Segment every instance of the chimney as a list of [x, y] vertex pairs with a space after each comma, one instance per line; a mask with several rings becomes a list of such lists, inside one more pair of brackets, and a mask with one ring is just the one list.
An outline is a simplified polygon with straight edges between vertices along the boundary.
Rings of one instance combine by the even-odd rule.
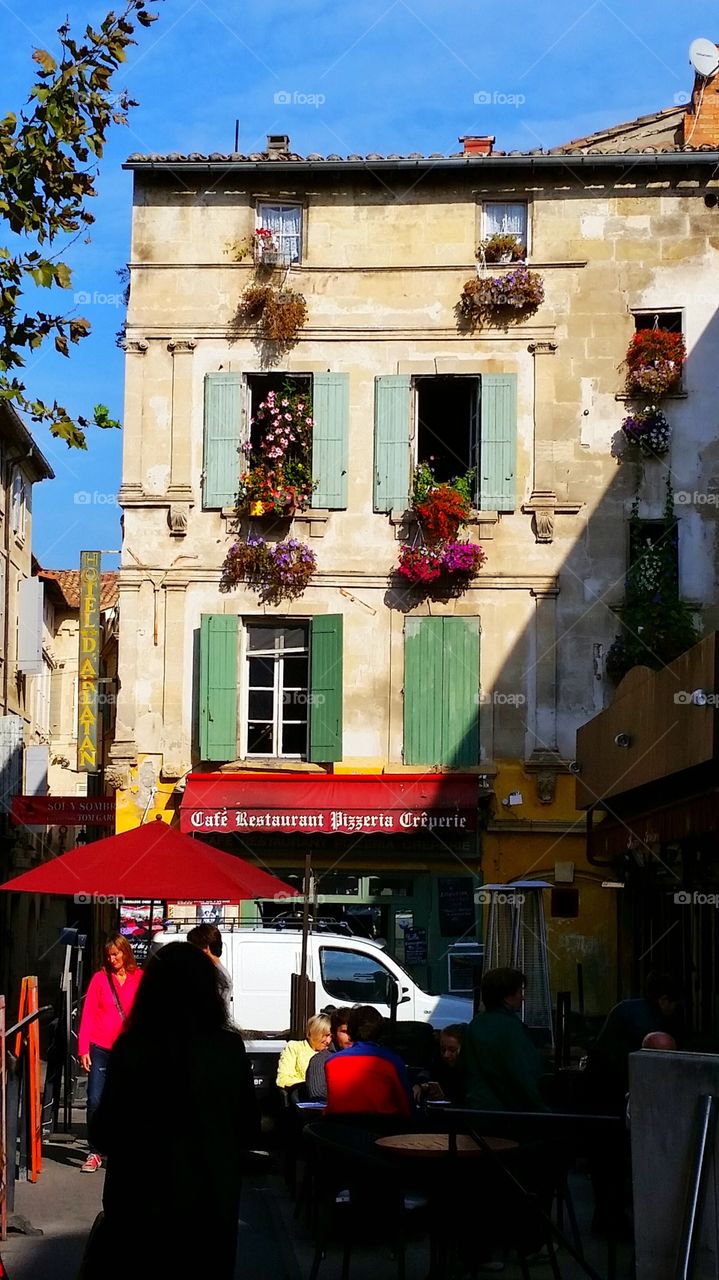
[[484, 156], [492, 155], [493, 145], [495, 141], [495, 136], [462, 136], [458, 139], [463, 145], [463, 155]]
[[709, 146], [719, 150], [719, 73], [708, 79], [696, 73], [691, 99], [683, 120], [683, 145], [692, 147]]
[[267, 152], [270, 157], [278, 156], [289, 151], [290, 147], [290, 140], [288, 135], [272, 134], [267, 136]]

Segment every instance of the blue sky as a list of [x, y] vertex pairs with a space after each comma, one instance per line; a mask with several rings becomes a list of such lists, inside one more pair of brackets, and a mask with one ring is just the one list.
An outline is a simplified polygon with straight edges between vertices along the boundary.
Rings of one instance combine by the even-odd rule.
[[[74, 270], [73, 289], [90, 297], [76, 308], [92, 322], [93, 333], [67, 360], [44, 348], [26, 367], [30, 393], [63, 402], [75, 413], [90, 412], [98, 401], [122, 418], [123, 357], [113, 339], [123, 317], [117, 272], [128, 259], [132, 178], [120, 165], [130, 152], [231, 151], [236, 118], [240, 120], [240, 151], [261, 150], [267, 132], [287, 132], [300, 153], [452, 152], [462, 133], [493, 133], [499, 149], [545, 147], [674, 104], [693, 84], [686, 51], [693, 37], [719, 38], [719, 12], [706, 0], [678, 6], [673, 0], [592, 0], [554, 0], [553, 5], [533, 5], [527, 0], [359, 0], [349, 6], [330, 0], [163, 0], [156, 25], [141, 34], [115, 84], [140, 101], [126, 129], [116, 128], [102, 163], [91, 243], [74, 245], [67, 258]], [[120, 480], [121, 442], [119, 432], [91, 432], [88, 453], [79, 454], [35, 427], [36, 436], [58, 477], [35, 488], [34, 552], [47, 567], [75, 567], [80, 548], [119, 548], [119, 511], [113, 499]], [[110, 6], [78, 0], [0, 0], [3, 65], [0, 111], [18, 110], [32, 82], [32, 48], [56, 49], [55, 30], [67, 13], [74, 28], [98, 22]]]

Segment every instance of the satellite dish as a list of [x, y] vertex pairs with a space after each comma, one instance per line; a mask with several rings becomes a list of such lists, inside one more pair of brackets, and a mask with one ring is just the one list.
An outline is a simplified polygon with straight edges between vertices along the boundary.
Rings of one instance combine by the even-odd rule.
[[705, 79], [712, 77], [719, 69], [719, 50], [714, 42], [705, 38], [698, 38], [693, 41], [689, 50], [689, 60], [695, 71]]

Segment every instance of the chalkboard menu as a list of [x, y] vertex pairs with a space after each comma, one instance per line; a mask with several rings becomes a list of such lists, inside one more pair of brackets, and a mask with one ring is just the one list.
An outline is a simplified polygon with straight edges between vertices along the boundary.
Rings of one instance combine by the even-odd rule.
[[474, 881], [471, 876], [464, 877], [438, 877], [438, 902], [440, 934], [443, 938], [466, 936], [476, 936], [476, 914], [474, 900]]
[[404, 929], [404, 961], [406, 965], [426, 964], [428, 956], [427, 935], [426, 928], [417, 927]]

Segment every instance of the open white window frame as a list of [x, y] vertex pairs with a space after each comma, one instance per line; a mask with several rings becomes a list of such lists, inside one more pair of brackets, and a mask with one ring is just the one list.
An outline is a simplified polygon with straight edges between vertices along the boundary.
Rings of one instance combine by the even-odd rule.
[[303, 201], [289, 199], [285, 200], [257, 197], [255, 203], [255, 231], [264, 226], [272, 229], [273, 214], [279, 210], [283, 214], [292, 215], [297, 217], [299, 225], [297, 236], [297, 257], [286, 252], [284, 241], [285, 237], [281, 235], [279, 247], [282, 253], [283, 262], [286, 267], [296, 266], [301, 264], [305, 256], [305, 235], [306, 209]]
[[[678, 317], [680, 324], [680, 331], [686, 343], [686, 315], [684, 306], [664, 306], [651, 308], [645, 307], [630, 308], [630, 313], [637, 333], [640, 328], [653, 327], [654, 319], [658, 317], [658, 328], [665, 328], [666, 324], [662, 324], [663, 317], [669, 317], [673, 320]], [[685, 394], [685, 369], [683, 367], [679, 383], [672, 394]], [[637, 319], [650, 322], [640, 326], [636, 324]]]
[[[477, 457], [477, 468], [474, 480], [474, 490], [472, 504], [472, 509], [477, 510], [480, 504], [479, 495], [481, 460], [481, 378], [479, 374], [459, 374], [455, 375], [435, 375], [439, 377], [450, 376], [460, 377], [474, 383], [468, 431], [469, 458]], [[410, 491], [411, 496], [414, 471], [422, 460], [419, 456], [419, 389], [421, 382], [429, 379], [432, 375], [418, 375], [412, 379], [413, 396], [410, 435], [410, 458], [411, 462]], [[471, 460], [465, 470], [471, 469]], [[458, 475], [461, 468], [458, 462]]]
[[291, 625], [306, 626], [308, 630], [308, 696], [309, 690], [311, 632], [310, 617], [248, 615], [239, 619], [238, 636], [238, 688], [237, 693], [238, 759], [258, 762], [276, 760], [282, 760], [303, 762], [309, 760], [309, 695], [307, 705], [308, 709], [307, 744], [304, 755], [264, 755], [248, 752], [249, 701], [248, 628], [255, 625], [267, 624], [276, 626]]
[[531, 215], [532, 203], [526, 199], [502, 199], [498, 197], [489, 199], [485, 198], [480, 201], [478, 212], [478, 233], [477, 244], [489, 237], [497, 228], [492, 225], [489, 211], [492, 206], [504, 205], [509, 206], [521, 206], [524, 211], [525, 237], [525, 252], [524, 261], [528, 261], [532, 253], [532, 219]]

